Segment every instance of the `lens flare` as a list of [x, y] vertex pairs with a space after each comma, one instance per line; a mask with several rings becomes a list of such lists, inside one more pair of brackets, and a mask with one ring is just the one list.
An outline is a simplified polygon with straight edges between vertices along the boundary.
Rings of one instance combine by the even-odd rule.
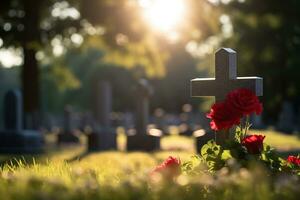
[[184, 17], [185, 9], [185, 5], [183, 0], [140, 0], [140, 4], [143, 9], [144, 16], [146, 20], [151, 26], [160, 31], [167, 32], [172, 32], [181, 21]]

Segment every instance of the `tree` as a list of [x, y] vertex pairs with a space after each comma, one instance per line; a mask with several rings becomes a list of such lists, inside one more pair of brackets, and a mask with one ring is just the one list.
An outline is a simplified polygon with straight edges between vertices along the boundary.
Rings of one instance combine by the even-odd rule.
[[24, 58], [21, 77], [24, 105], [25, 118], [26, 122], [25, 126], [32, 128], [36, 128], [39, 111], [40, 86], [39, 81], [39, 66], [36, 57], [37, 52], [54, 37], [58, 34], [65, 34], [67, 28], [77, 28], [79, 24], [75, 17], [69, 16], [63, 19], [58, 17], [55, 18], [51, 13], [52, 9], [56, 7], [66, 8], [70, 5], [65, 1], [64, 5], [57, 3], [60, 1], [54, 1], [50, 0], [46, 1], [34, 0], [1, 0], [0, 15], [0, 37], [4, 42], [4, 47], [11, 46], [22, 49]]
[[266, 112], [268, 117], [274, 120], [276, 117], [283, 101], [299, 101], [300, 89], [300, 83], [298, 79], [300, 60], [299, 54], [300, 48], [300, 23], [299, 16], [300, 2], [297, 0], [284, 1], [276, 0], [264, 0], [266, 1], [255, 0], [237, 1], [235, 0], [230, 3], [223, 6], [226, 14], [230, 16], [234, 29], [234, 33], [233, 37], [226, 41], [226, 44], [234, 47], [240, 52], [239, 56], [241, 75], [258, 75], [264, 77], [265, 90], [264, 95]]
[[[126, 0], [66, 0], [62, 1], [58, 0], [2, 0], [0, 10], [0, 38], [2, 38], [6, 47], [12, 46], [23, 49], [24, 62], [21, 75], [24, 103], [24, 109], [26, 116], [26, 120], [32, 126], [36, 126], [36, 121], [40, 106], [40, 76], [39, 63], [36, 57], [38, 52], [42, 50], [46, 52], [54, 39], [62, 41], [69, 41], [70, 36], [75, 33], [80, 34], [85, 37], [85, 45], [96, 46], [106, 53], [101, 63], [114, 63], [119, 66], [124, 66], [132, 69], [141, 68], [143, 72], [137, 74], [138, 77], [145, 76], [152, 77], [157, 76], [162, 78], [165, 74], [164, 66], [168, 56], [169, 51], [172, 47], [162, 34], [154, 33], [147, 24], [141, 17], [141, 12], [138, 6], [138, 1]], [[214, 11], [212, 5], [205, 0], [188, 0], [189, 11], [185, 23], [182, 23], [178, 30], [183, 37], [181, 42], [185, 44], [192, 40], [201, 41], [219, 31], [219, 27], [217, 21], [219, 13]], [[90, 34], [90, 29], [95, 30], [96, 34]], [[200, 11], [199, 9], [203, 11], [203, 17]]]

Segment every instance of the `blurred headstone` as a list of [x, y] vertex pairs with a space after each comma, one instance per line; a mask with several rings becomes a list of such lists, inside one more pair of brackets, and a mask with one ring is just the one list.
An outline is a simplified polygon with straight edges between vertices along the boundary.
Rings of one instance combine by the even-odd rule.
[[140, 79], [137, 86], [136, 91], [137, 110], [136, 111], [136, 130], [128, 134], [127, 141], [127, 150], [130, 151], [140, 150], [145, 151], [149, 151], [158, 150], [160, 147], [160, 141], [161, 133], [157, 131], [149, 131], [148, 129], [149, 117], [149, 98], [152, 93], [152, 88], [149, 84], [147, 80], [143, 79]]
[[154, 121], [155, 127], [163, 132], [163, 134], [169, 134], [168, 129], [168, 128], [165, 118], [165, 113], [163, 109], [161, 108], [157, 108], [156, 110], [155, 108], [154, 115]]
[[205, 131], [204, 129], [200, 129], [196, 131], [193, 134], [194, 138], [195, 136], [196, 142], [196, 147], [197, 153], [200, 153], [201, 152], [201, 148], [210, 140], [214, 140], [215, 138], [215, 132], [214, 132], [210, 130], [211, 131]]
[[111, 84], [107, 81], [99, 81], [96, 87], [93, 106], [93, 114], [94, 122], [92, 128], [92, 132], [88, 136], [88, 150], [91, 151], [112, 150], [117, 148], [116, 139], [116, 134], [115, 130], [111, 126], [111, 121], [110, 117], [112, 109], [112, 91]]
[[277, 127], [278, 130], [281, 131], [288, 133], [292, 133], [295, 129], [296, 126], [295, 121], [295, 112], [293, 106], [291, 102], [286, 101], [284, 102], [283, 103], [282, 108], [280, 113], [279, 116]]
[[58, 135], [58, 142], [59, 144], [64, 143], [79, 143], [79, 139], [76, 135], [74, 130], [71, 129], [73, 129], [72, 124], [72, 108], [70, 105], [66, 105], [64, 109], [64, 121], [63, 119], [64, 127], [63, 132]]
[[23, 113], [22, 106], [23, 108], [22, 97], [22, 93], [18, 90], [11, 90], [6, 93], [4, 101], [4, 130], [0, 132], [0, 153], [40, 153], [43, 151], [43, 147], [44, 141], [42, 135], [38, 131], [32, 130], [23, 130]]
[[134, 126], [134, 114], [130, 112], [125, 112], [123, 115], [122, 124], [125, 130], [128, 130], [133, 128]]
[[251, 128], [257, 129], [261, 129], [265, 127], [262, 119], [262, 116], [260, 115], [253, 114], [250, 118]]
[[194, 118], [192, 110], [192, 105], [188, 104], [184, 104], [182, 107], [182, 113], [180, 114], [181, 122], [181, 123], [179, 127], [180, 131], [180, 135], [188, 136], [192, 136], [194, 131]]

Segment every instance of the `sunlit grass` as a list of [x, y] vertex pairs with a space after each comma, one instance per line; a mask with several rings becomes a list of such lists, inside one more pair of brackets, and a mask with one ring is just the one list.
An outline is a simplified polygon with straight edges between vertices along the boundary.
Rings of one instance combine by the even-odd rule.
[[279, 150], [282, 151], [299, 150], [300, 153], [300, 138], [295, 135], [291, 135], [283, 134], [279, 132], [271, 130], [251, 130], [251, 133], [256, 134], [262, 134], [266, 136], [265, 141], [266, 143]]
[[[150, 153], [142, 152], [133, 152], [129, 153], [122, 151], [117, 151], [93, 153], [87, 154], [84, 146], [71, 146], [32, 158], [28, 156], [22, 158], [14, 159], [12, 163], [8, 161], [13, 156], [1, 156], [2, 168], [0, 171], [0, 199], [5, 196], [5, 200], [33, 199], [49, 199], [53, 200], [80, 199], [114, 199], [118, 200], [127, 199], [228, 199], [239, 199], [244, 196], [247, 199], [277, 199], [281, 198], [288, 199], [297, 199], [299, 190], [298, 191], [299, 184], [292, 179], [284, 179], [284, 186], [282, 186], [283, 180], [279, 179], [269, 180], [268, 176], [263, 170], [255, 169], [249, 171], [242, 169], [230, 175], [226, 169], [217, 173], [214, 177], [207, 175], [189, 177], [184, 175], [179, 177], [176, 182], [170, 185], [162, 182], [158, 178], [159, 183], [152, 184], [150, 173], [154, 168], [159, 163], [170, 155], [174, 156], [181, 159], [182, 163], [190, 159], [194, 152], [193, 148], [194, 142], [192, 138], [175, 135], [162, 138], [162, 147], [167, 151], [162, 151]], [[292, 136], [281, 135], [272, 131], [259, 131], [259, 133], [267, 136], [266, 142], [280, 149], [285, 150], [298, 149], [300, 146], [299, 141], [296, 137]], [[117, 140], [123, 143], [127, 140], [123, 136]], [[5, 159], [8, 163], [4, 164]], [[276, 191], [272, 189], [276, 187]]]

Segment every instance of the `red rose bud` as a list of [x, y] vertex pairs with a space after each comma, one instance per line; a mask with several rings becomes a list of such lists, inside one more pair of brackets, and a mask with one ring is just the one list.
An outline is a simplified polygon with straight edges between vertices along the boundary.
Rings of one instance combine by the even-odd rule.
[[240, 123], [240, 117], [237, 113], [232, 110], [230, 106], [229, 106], [225, 103], [215, 103], [212, 107], [210, 113], [206, 114], [207, 118], [211, 119], [210, 125], [212, 130], [218, 131], [221, 130], [226, 129], [230, 129], [232, 126], [237, 125]]
[[170, 156], [164, 161], [164, 162], [156, 167], [155, 168], [152, 172], [152, 173], [156, 173], [157, 172], [162, 174], [168, 177], [172, 177], [180, 175], [181, 171], [180, 164], [181, 166], [181, 164], [180, 160], [174, 157]]
[[248, 153], [253, 154], [259, 154], [263, 149], [263, 141], [265, 137], [266, 136], [260, 135], [249, 135], [251, 136], [246, 136], [242, 141], [242, 145], [245, 146], [248, 152]]
[[287, 161], [288, 163], [293, 164], [297, 166], [300, 166], [300, 158], [295, 156], [290, 156], [292, 155], [288, 156]]
[[241, 88], [242, 89], [237, 89], [231, 92], [227, 95], [226, 102], [227, 103], [230, 108], [231, 106], [232, 111], [240, 114], [241, 115], [249, 115], [253, 113], [255, 113], [258, 115], [260, 115], [261, 114], [263, 109], [262, 105], [259, 100], [257, 96], [250, 90], [249, 89]]

